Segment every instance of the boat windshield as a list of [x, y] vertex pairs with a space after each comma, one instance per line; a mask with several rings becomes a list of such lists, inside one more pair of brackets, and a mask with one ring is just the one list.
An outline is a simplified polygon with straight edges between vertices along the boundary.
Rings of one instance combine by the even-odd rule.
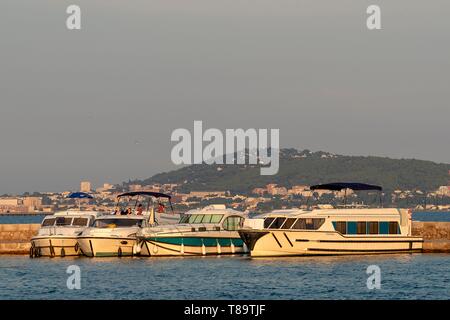
[[72, 221], [72, 217], [57, 217], [55, 223], [56, 226], [67, 226], [71, 225]]
[[56, 219], [57, 218], [47, 218], [43, 220], [42, 225], [42, 226], [46, 227], [44, 226], [53, 226]]
[[110, 219], [100, 219], [95, 221], [94, 226], [94, 227], [99, 228], [110, 228], [131, 227], [142, 227], [144, 219], [116, 219], [112, 218]]
[[222, 214], [190, 214], [182, 216], [179, 223], [196, 224], [214, 223], [218, 223], [222, 220], [223, 216]]
[[85, 217], [74, 217], [76, 218], [70, 217], [53, 217], [51, 218], [45, 218], [42, 223], [43, 228], [44, 227], [57, 226], [87, 226], [89, 221], [89, 219]]

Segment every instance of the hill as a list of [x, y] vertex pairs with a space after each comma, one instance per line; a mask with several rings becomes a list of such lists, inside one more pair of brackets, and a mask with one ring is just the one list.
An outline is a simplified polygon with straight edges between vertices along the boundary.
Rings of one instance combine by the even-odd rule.
[[156, 183], [177, 183], [182, 185], [180, 191], [227, 190], [234, 192], [247, 192], [256, 187], [261, 187], [269, 183], [276, 183], [283, 186], [290, 187], [294, 185], [309, 185], [337, 181], [351, 181], [382, 185], [386, 191], [398, 189], [430, 191], [448, 183], [449, 177], [450, 164], [440, 164], [429, 161], [410, 159], [393, 159], [385, 157], [367, 156], [353, 156], [337, 155], [325, 152], [311, 152], [307, 150], [300, 151], [295, 149], [280, 149], [280, 164], [278, 174], [273, 176], [260, 176], [260, 165], [191, 165], [173, 171], [161, 173], [144, 180], [131, 181], [127, 184], [136, 183], [146, 185]]

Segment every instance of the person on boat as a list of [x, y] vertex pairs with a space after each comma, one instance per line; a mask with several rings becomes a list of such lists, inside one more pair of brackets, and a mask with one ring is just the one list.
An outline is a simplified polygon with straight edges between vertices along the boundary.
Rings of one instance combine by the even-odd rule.
[[142, 204], [139, 204], [136, 210], [136, 214], [139, 215], [143, 215], [143, 208]]
[[165, 205], [161, 203], [158, 203], [158, 207], [157, 212], [160, 213], [164, 213], [165, 211]]
[[131, 215], [132, 213], [132, 209], [131, 208], [127, 208], [126, 213], [127, 215]]

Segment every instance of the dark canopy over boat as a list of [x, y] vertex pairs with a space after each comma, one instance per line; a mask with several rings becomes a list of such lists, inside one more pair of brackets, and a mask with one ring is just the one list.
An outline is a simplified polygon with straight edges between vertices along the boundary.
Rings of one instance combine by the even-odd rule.
[[171, 199], [171, 196], [163, 193], [158, 192], [142, 191], [137, 191], [133, 192], [128, 192], [118, 195], [117, 198], [126, 197], [144, 196], [152, 196], [156, 198], [166, 198]]
[[73, 199], [93, 199], [93, 196], [92, 196], [87, 193], [81, 192], [74, 192], [69, 195], [68, 198]]
[[346, 183], [338, 182], [336, 183], [330, 183], [324, 184], [314, 185], [310, 187], [310, 190], [320, 190], [318, 189], [325, 190], [340, 191], [346, 189], [357, 190], [355, 191], [362, 190], [373, 190], [382, 191], [382, 187], [381, 186], [365, 184], [363, 183]]

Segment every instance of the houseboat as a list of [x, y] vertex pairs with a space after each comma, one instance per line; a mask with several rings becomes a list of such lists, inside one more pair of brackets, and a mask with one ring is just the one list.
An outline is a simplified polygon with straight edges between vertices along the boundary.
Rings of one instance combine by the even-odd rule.
[[151, 226], [143, 228], [137, 234], [137, 241], [136, 252], [142, 256], [193, 256], [212, 255], [239, 254], [247, 252], [246, 246], [240, 237], [238, 231], [242, 227], [247, 214], [228, 208], [223, 205], [211, 205], [201, 209], [190, 210], [183, 215], [178, 223], [174, 224], [154, 227]]
[[[411, 229], [412, 223], [410, 210], [393, 208], [373, 208], [358, 206], [345, 205], [341, 207], [334, 207], [330, 205], [324, 205], [303, 209], [276, 210], [253, 218], [245, 220], [243, 229], [238, 232], [246, 244], [252, 257], [269, 256], [337, 255], [348, 254], [371, 254], [409, 252], [421, 252], [423, 245], [423, 239], [412, 235]], [[347, 189], [356, 190], [378, 190], [381, 194], [382, 188], [378, 186], [356, 183], [332, 183], [312, 186], [310, 191], [321, 190], [342, 191]]]
[[[30, 258], [43, 256], [52, 257], [58, 256], [62, 257], [69, 256], [77, 256], [81, 254], [77, 240], [78, 235], [84, 230], [90, 226], [94, 220], [100, 213], [93, 211], [82, 211], [80, 204], [78, 209], [71, 209], [54, 213], [53, 215], [47, 216], [43, 220], [36, 236], [31, 238]], [[80, 201], [80, 199], [92, 199], [93, 197], [87, 193], [77, 192], [69, 195], [68, 198]]]

